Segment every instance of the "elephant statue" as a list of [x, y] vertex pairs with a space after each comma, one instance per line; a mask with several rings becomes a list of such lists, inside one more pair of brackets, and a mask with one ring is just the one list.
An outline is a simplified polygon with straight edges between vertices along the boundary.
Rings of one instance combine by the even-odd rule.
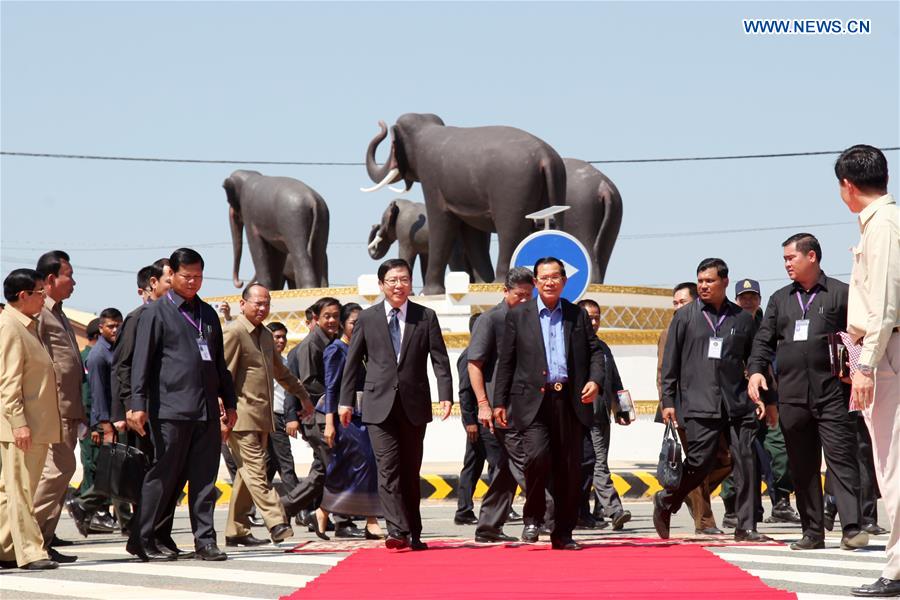
[[[399, 199], [391, 201], [383, 214], [380, 224], [372, 225], [368, 240], [368, 251], [371, 259], [381, 260], [395, 241], [399, 242], [399, 257], [405, 259], [411, 267], [415, 266], [417, 257], [421, 259], [420, 266], [423, 282], [426, 277], [429, 252], [429, 233], [425, 204], [404, 199]], [[477, 252], [477, 255], [470, 258], [459, 241], [454, 244], [449, 260], [450, 271], [464, 271], [469, 273], [471, 281], [480, 283], [493, 281], [494, 274], [489, 253], [490, 232], [475, 231], [470, 234], [473, 240], [481, 240], [476, 248], [469, 248], [468, 252]]]
[[609, 178], [590, 164], [581, 160], [570, 158], [564, 158], [566, 173], [566, 203], [571, 209], [556, 215], [559, 228], [579, 240], [589, 252], [592, 262], [592, 283], [603, 283], [610, 257], [620, 229], [623, 212], [621, 196], [617, 188]]
[[[242, 253], [243, 231], [246, 225], [247, 240], [256, 273], [255, 280], [270, 289], [277, 290], [282, 289], [286, 281], [291, 280], [299, 288], [328, 287], [328, 267], [326, 250], [329, 228], [329, 213], [326, 203], [316, 191], [299, 181], [291, 178], [265, 176], [256, 171], [236, 170], [222, 183], [228, 200], [234, 259], [233, 266], [233, 282], [236, 287], [242, 287], [243, 283], [239, 278], [239, 267]], [[288, 256], [291, 260], [293, 277], [285, 278], [285, 272]]]
[[[369, 143], [366, 156], [367, 174], [376, 185], [362, 191], [375, 191], [402, 180], [407, 190], [417, 181], [422, 186], [430, 232], [428, 261], [423, 294], [444, 294], [444, 275], [454, 243], [459, 240], [467, 250], [476, 249], [481, 242], [475, 232], [497, 232], [499, 244], [495, 281], [504, 281], [514, 249], [532, 230], [532, 223], [524, 216], [553, 204], [564, 204], [567, 175], [562, 160], [553, 148], [538, 138], [524, 131], [510, 127], [494, 126], [468, 128], [448, 127], [437, 115], [408, 113], [400, 116], [391, 128], [392, 140], [389, 158], [383, 165], [378, 165], [375, 158], [376, 147], [388, 136], [385, 122], [379, 122], [380, 131]], [[467, 252], [470, 257], [477, 252]]]

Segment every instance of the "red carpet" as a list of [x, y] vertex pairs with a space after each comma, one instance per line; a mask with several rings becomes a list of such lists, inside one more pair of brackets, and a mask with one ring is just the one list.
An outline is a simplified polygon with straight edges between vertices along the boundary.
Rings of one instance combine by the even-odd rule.
[[552, 551], [548, 545], [492, 546], [433, 545], [426, 552], [392, 551], [382, 548], [360, 549], [304, 588], [286, 597], [290, 600], [349, 598], [366, 599], [419, 600], [425, 598], [455, 599], [481, 596], [493, 600], [511, 598], [661, 598], [667, 600], [686, 599], [796, 599], [795, 594], [768, 587], [759, 579], [724, 561], [697, 544], [660, 544], [658, 539], [646, 544], [640, 540], [592, 545], [579, 552]]

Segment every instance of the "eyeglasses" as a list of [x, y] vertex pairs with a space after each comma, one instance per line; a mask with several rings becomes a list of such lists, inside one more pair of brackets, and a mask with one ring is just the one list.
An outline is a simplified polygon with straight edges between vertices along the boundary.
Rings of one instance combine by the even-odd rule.
[[42, 296], [46, 296], [46, 291], [45, 287], [44, 288], [32, 290], [24, 292], [28, 295], [41, 294]]
[[203, 274], [197, 275], [191, 275], [183, 274], [179, 272], [174, 274], [187, 282], [195, 281], [199, 281], [203, 279]]
[[392, 287], [399, 285], [406, 286], [411, 284], [411, 279], [407, 277], [403, 277], [401, 278], [396, 278], [386, 279], [382, 282], [385, 284]]
[[249, 300], [245, 300], [244, 302], [248, 304], [250, 304], [257, 307], [258, 308], [266, 308], [270, 307], [271, 303], [272, 302], [257, 302]]
[[538, 281], [543, 284], [550, 283], [559, 283], [563, 280], [563, 276], [559, 275], [548, 275], [546, 276], [542, 276], [537, 278], [537, 282]]

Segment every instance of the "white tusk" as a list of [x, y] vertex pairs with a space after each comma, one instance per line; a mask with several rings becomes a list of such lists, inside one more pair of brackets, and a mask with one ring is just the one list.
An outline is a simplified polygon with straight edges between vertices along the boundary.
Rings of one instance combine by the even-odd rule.
[[377, 234], [376, 232], [376, 236], [368, 246], [369, 251], [370, 250], [375, 250], [382, 240], [383, 239], [378, 232]]
[[398, 194], [404, 194], [410, 191], [412, 187], [412, 184], [410, 183], [403, 189], [393, 187], [389, 187], [389, 190]]
[[399, 173], [399, 169], [393, 167], [388, 173], [381, 182], [369, 188], [359, 188], [363, 192], [372, 192], [377, 191], [388, 185]]

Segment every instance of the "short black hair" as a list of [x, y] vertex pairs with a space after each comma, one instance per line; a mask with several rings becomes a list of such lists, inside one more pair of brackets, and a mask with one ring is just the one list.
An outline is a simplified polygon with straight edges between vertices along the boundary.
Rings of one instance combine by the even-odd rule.
[[[159, 269], [160, 273], [161, 274], [157, 277], [161, 277], [163, 271], [165, 266], [170, 266], [170, 259], [164, 257], [157, 260], [152, 263], [153, 266]], [[190, 263], [183, 263], [186, 264], [192, 264]], [[202, 263], [202, 257], [201, 260]]]
[[241, 296], [243, 300], [249, 300], [250, 291], [252, 288], [258, 286], [268, 290], [265, 286], [258, 282], [254, 281], [246, 285], [242, 292]]
[[581, 308], [586, 309], [589, 305], [595, 308], [599, 311], [601, 311], [600, 305], [592, 299], [586, 298], [588, 299], [583, 299], [576, 303]]
[[100, 318], [95, 318], [88, 323], [86, 327], [86, 336], [90, 341], [94, 341], [100, 336], [100, 332], [99, 328]]
[[326, 308], [330, 306], [338, 306], [339, 311], [340, 313], [341, 304], [339, 300], [335, 298], [331, 297], [323, 297], [318, 300], [313, 306], [316, 316], [320, 316], [322, 311]]
[[538, 259], [535, 263], [533, 271], [535, 277], [537, 277], [538, 267], [549, 263], [555, 263], [559, 265], [561, 272], [562, 276], [567, 277], [564, 263], [559, 259], [553, 256], [549, 256]]
[[692, 299], [698, 298], [698, 290], [696, 282], [683, 282], [678, 284], [673, 288], [672, 292], [673, 296], [674, 294], [683, 289], [687, 289]]
[[483, 313], [478, 312], [480, 313], [475, 313], [471, 315], [470, 316], [468, 324], [468, 329], [470, 333], [472, 332], [475, 324], [478, 319]]
[[315, 303], [309, 307], [305, 309], [305, 317], [306, 321], [310, 322], [317, 318], [318, 313], [316, 309], [316, 305]]
[[62, 265], [62, 261], [70, 262], [70, 257], [66, 252], [59, 250], [54, 250], [44, 253], [38, 260], [36, 270], [43, 274], [43, 278], [52, 275], [58, 276]]
[[805, 255], [810, 251], [814, 252], [816, 257], [816, 261], [821, 263], [822, 253], [820, 243], [814, 235], [807, 233], [798, 233], [791, 236], [782, 243], [783, 248], [793, 243], [796, 247], [796, 249]]
[[157, 278], [161, 277], [162, 271], [153, 265], [149, 265], [140, 269], [137, 274], [137, 285], [139, 289], [148, 290], [150, 286], [150, 278]]
[[399, 268], [405, 268], [412, 279], [412, 273], [410, 265], [405, 259], [397, 258], [385, 260], [378, 268], [377, 275], [379, 282], [383, 282], [385, 274], [392, 269]]
[[504, 285], [507, 290], [511, 289], [521, 284], [534, 285], [534, 273], [526, 267], [514, 267], [509, 269], [506, 276]]
[[182, 265], [194, 265], [199, 263], [202, 271], [205, 266], [202, 256], [197, 252], [190, 248], [180, 248], [175, 250], [169, 258], [169, 265], [173, 272], [177, 272]]
[[38, 282], [44, 280], [44, 275], [39, 270], [24, 268], [20, 268], [10, 272], [5, 279], [3, 284], [4, 298], [10, 303], [18, 301], [18, 294], [21, 292], [28, 292], [34, 290]]
[[846, 179], [861, 190], [869, 192], [886, 193], [888, 182], [888, 165], [885, 155], [877, 148], [868, 145], [860, 144], [851, 147], [843, 151], [837, 159], [834, 166], [835, 175], [840, 183]]
[[349, 302], [341, 306], [340, 313], [340, 322], [344, 324], [348, 318], [356, 311], [361, 311], [362, 307], [357, 303], [353, 302]]
[[105, 309], [100, 313], [99, 318], [101, 320], [105, 319], [121, 321], [123, 320], [123, 315], [118, 309], [111, 307]]
[[288, 331], [287, 327], [281, 322], [276, 321], [272, 321], [265, 326], [272, 332], [281, 331], [287, 333]]
[[707, 258], [702, 260], [698, 266], [696, 272], [698, 275], [703, 271], [713, 268], [715, 268], [719, 278], [724, 279], [728, 277], [729, 269], [725, 261], [719, 258]]

